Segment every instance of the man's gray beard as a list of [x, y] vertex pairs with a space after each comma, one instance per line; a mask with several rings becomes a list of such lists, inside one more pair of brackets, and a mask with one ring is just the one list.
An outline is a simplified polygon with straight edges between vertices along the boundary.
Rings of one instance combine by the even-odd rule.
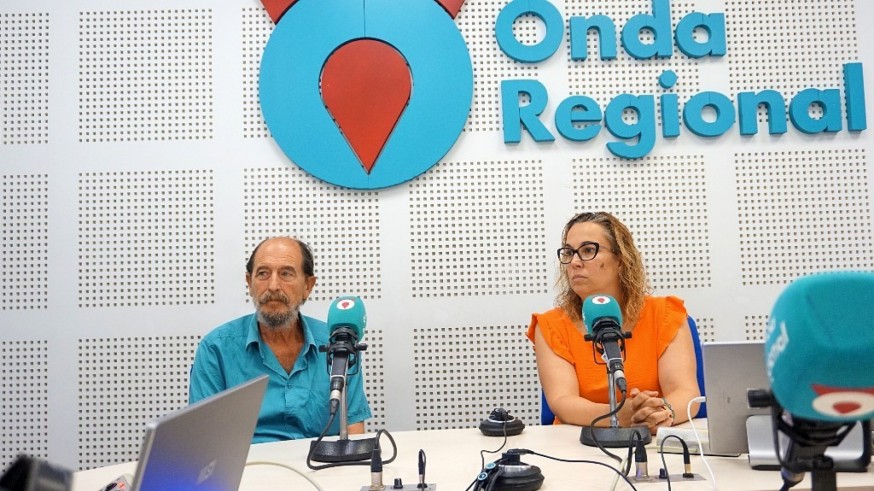
[[265, 313], [259, 307], [257, 310], [257, 316], [259, 323], [272, 330], [277, 330], [289, 328], [291, 327], [294, 320], [298, 317], [299, 311], [297, 308], [291, 309], [285, 312], [277, 313]]

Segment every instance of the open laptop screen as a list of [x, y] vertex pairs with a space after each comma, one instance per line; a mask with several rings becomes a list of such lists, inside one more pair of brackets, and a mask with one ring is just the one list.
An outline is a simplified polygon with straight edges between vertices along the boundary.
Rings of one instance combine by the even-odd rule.
[[147, 426], [132, 487], [132, 491], [160, 491], [175, 490], [236, 491], [239, 486], [267, 383], [267, 376], [261, 376], [161, 417]]

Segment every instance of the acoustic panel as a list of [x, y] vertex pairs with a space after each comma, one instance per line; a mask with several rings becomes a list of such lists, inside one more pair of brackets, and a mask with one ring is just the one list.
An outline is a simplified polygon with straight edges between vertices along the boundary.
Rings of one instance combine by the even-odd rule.
[[744, 330], [745, 340], [754, 341], [763, 341], [765, 338], [765, 334], [769, 321], [770, 315], [746, 315], [744, 318]]
[[874, 270], [874, 239], [867, 156], [864, 148], [825, 148], [813, 150], [735, 153], [735, 167], [740, 239], [742, 285], [783, 285], [800, 276], [824, 270]]
[[[510, 58], [503, 53], [497, 43], [494, 30], [495, 19], [500, 11], [508, 2], [489, 0], [466, 0], [456, 20], [459, 29], [467, 44], [473, 68], [474, 81], [473, 98], [471, 109], [464, 131], [500, 131], [503, 127], [501, 114], [500, 81], [515, 78], [536, 78], [539, 70], [533, 65], [520, 63]], [[514, 33], [520, 42], [530, 44], [538, 41], [543, 31], [542, 23], [531, 15], [521, 16], [514, 26]]]
[[49, 372], [48, 368], [49, 344], [47, 340], [32, 339], [17, 341], [0, 341], [0, 374], [2, 374], [2, 385], [3, 403], [0, 407], [0, 416], [3, 422], [0, 426], [0, 440], [4, 443], [0, 447], [0, 475], [4, 472], [20, 453], [44, 459], [49, 459]]
[[214, 241], [215, 226], [212, 170], [155, 170], [81, 173], [78, 182], [78, 241], [79, 307], [91, 308], [212, 304], [215, 300]]
[[695, 318], [696, 326], [699, 334], [699, 338], [702, 343], [707, 342], [719, 341], [715, 327], [715, 323], [713, 318], [702, 317], [700, 318]]
[[831, 0], [827, 1], [793, 0], [768, 1], [754, 0], [726, 0], [724, 13], [727, 19], [726, 32], [729, 69], [729, 84], [732, 95], [742, 91], [757, 91], [770, 87], [790, 97], [807, 87], [839, 87], [843, 85], [842, 63], [858, 59], [857, 23], [854, 0]]
[[650, 282], [654, 290], [668, 292], [682, 288], [706, 288], [712, 285], [709, 205], [705, 181], [705, 160], [700, 155], [657, 155], [630, 162], [612, 158], [582, 158], [573, 160], [574, 212], [593, 211], [610, 211], [628, 227], [643, 258]]
[[0, 72], [3, 78], [0, 99], [2, 106], [2, 140], [4, 145], [37, 145], [49, 143], [49, 43], [50, 37], [49, 12], [1, 12], [0, 17]]
[[[409, 196], [412, 291], [413, 297], [444, 297], [474, 295], [502, 295], [548, 293], [546, 248], [544, 221], [545, 217], [542, 166], [541, 161], [486, 161], [482, 162], [446, 162], [412, 182]], [[480, 185], [482, 178], [491, 181], [489, 188]]]
[[49, 240], [49, 201], [48, 176], [39, 174], [35, 175], [2, 175], [2, 206], [1, 210], [3, 226], [0, 236], [0, 251], [2, 255], [0, 266], [0, 277], [2, 281], [0, 288], [0, 310], [36, 310], [47, 309], [49, 304]]
[[479, 326], [447, 327], [413, 330], [414, 380], [417, 430], [463, 428], [474, 428], [496, 407], [502, 407], [529, 425], [539, 421], [539, 400], [540, 386], [532, 344], [524, 335], [526, 325], [487, 325]]
[[200, 336], [176, 336], [146, 337], [126, 336], [114, 338], [79, 339], [77, 348], [78, 400], [78, 463], [81, 470], [136, 460], [147, 423], [187, 405], [188, 399], [189, 372]]
[[[245, 249], [242, 265], [246, 262], [252, 251], [263, 239], [273, 236], [293, 236], [307, 243], [313, 252], [317, 282], [310, 298], [314, 300], [331, 300], [340, 295], [353, 293], [365, 299], [378, 299], [382, 296], [381, 231], [378, 192], [346, 189], [327, 184], [312, 177], [296, 167], [283, 166], [272, 168], [248, 168], [243, 171], [243, 197]], [[245, 292], [246, 302], [250, 300], [249, 294]]]
[[242, 81], [243, 85], [242, 104], [243, 113], [242, 118], [242, 137], [247, 138], [265, 138], [271, 136], [261, 113], [259, 94], [259, 78], [261, 59], [264, 48], [275, 26], [265, 8], [259, 5], [254, 7], [243, 7], [241, 15], [242, 37]]
[[79, 142], [104, 142], [190, 140], [210, 139], [213, 135], [213, 15], [211, 9], [176, 9], [172, 10], [112, 10], [79, 12]]
[[385, 376], [385, 342], [383, 329], [375, 329], [368, 327], [365, 332], [364, 342], [368, 345], [367, 349], [361, 353], [364, 376], [366, 396], [373, 416], [365, 422], [365, 428], [368, 433], [375, 432], [381, 429], [388, 429], [388, 422], [386, 418], [386, 407], [388, 403]]

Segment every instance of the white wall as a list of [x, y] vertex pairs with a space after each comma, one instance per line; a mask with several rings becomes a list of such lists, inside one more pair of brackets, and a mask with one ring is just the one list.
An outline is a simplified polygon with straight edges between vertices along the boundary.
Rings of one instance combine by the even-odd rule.
[[[492, 28], [505, 0], [467, 0], [456, 21], [467, 42], [475, 71], [474, 99], [466, 130], [442, 162], [413, 181], [380, 191], [343, 190], [310, 177], [288, 161], [267, 134], [257, 104], [258, 59], [273, 26], [257, 0], [129, 1], [110, 5], [97, 1], [6, 0], [0, 8], [0, 73], [3, 114], [0, 171], [3, 222], [0, 309], [2, 468], [22, 451], [81, 469], [135, 458], [144, 423], [186, 403], [188, 369], [198, 338], [223, 321], [251, 311], [244, 284], [244, 263], [252, 247], [269, 234], [294, 234], [309, 242], [315, 251], [319, 283], [304, 313], [323, 318], [331, 299], [346, 292], [363, 296], [368, 310], [367, 392], [376, 414], [368, 429], [473, 427], [493, 406], [504, 406], [533, 425], [539, 415], [539, 385], [530, 347], [523, 335], [531, 313], [551, 308], [556, 267], [554, 256], [563, 223], [578, 210], [609, 210], [623, 219], [637, 237], [657, 293], [683, 296], [705, 340], [759, 339], [776, 296], [793, 277], [824, 269], [873, 269], [871, 130], [808, 136], [791, 127], [783, 136], [740, 137], [736, 125], [720, 138], [701, 138], [684, 129], [677, 139], [658, 138], [654, 150], [638, 161], [619, 160], [604, 148], [614, 138], [604, 131], [592, 142], [535, 143], [527, 134], [517, 146], [502, 143], [499, 81], [536, 78], [550, 91], [549, 115], [568, 94], [587, 94], [604, 104], [620, 93], [663, 95], [655, 79], [665, 69], [677, 71], [680, 102], [706, 89], [729, 95], [774, 88], [789, 98], [806, 87], [841, 88], [841, 64], [859, 60], [865, 67], [868, 115], [873, 118], [874, 36], [862, 23], [874, 17], [873, 4], [860, 0], [806, 1], [673, 1], [673, 22], [692, 10], [726, 15], [728, 55], [694, 60], [677, 52], [667, 60], [634, 60], [620, 51], [618, 60], [569, 61], [566, 35], [559, 52], [539, 65], [513, 62], [498, 50]], [[651, 10], [650, 0], [554, 1], [564, 16], [605, 14], [621, 26], [630, 15]], [[540, 22], [528, 17], [518, 22], [517, 37], [533, 43], [543, 34]]]

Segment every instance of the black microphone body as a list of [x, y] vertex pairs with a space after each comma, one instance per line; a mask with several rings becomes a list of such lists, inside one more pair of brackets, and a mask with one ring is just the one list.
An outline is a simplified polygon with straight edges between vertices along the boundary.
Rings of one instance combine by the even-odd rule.
[[592, 337], [595, 343], [602, 347], [604, 358], [608, 368], [608, 372], [613, 374], [614, 382], [622, 393], [627, 392], [627, 384], [624, 372], [624, 364], [621, 346], [624, 342], [626, 335], [622, 333], [621, 328], [616, 321], [611, 318], [603, 318], [597, 320], [594, 324]]
[[341, 395], [346, 384], [347, 372], [350, 365], [355, 363], [355, 357], [357, 337], [353, 330], [345, 327], [341, 327], [334, 330], [332, 334], [331, 343], [327, 348], [327, 353], [331, 364], [330, 387], [330, 394], [329, 398], [330, 410], [332, 414], [337, 411], [341, 402]]

